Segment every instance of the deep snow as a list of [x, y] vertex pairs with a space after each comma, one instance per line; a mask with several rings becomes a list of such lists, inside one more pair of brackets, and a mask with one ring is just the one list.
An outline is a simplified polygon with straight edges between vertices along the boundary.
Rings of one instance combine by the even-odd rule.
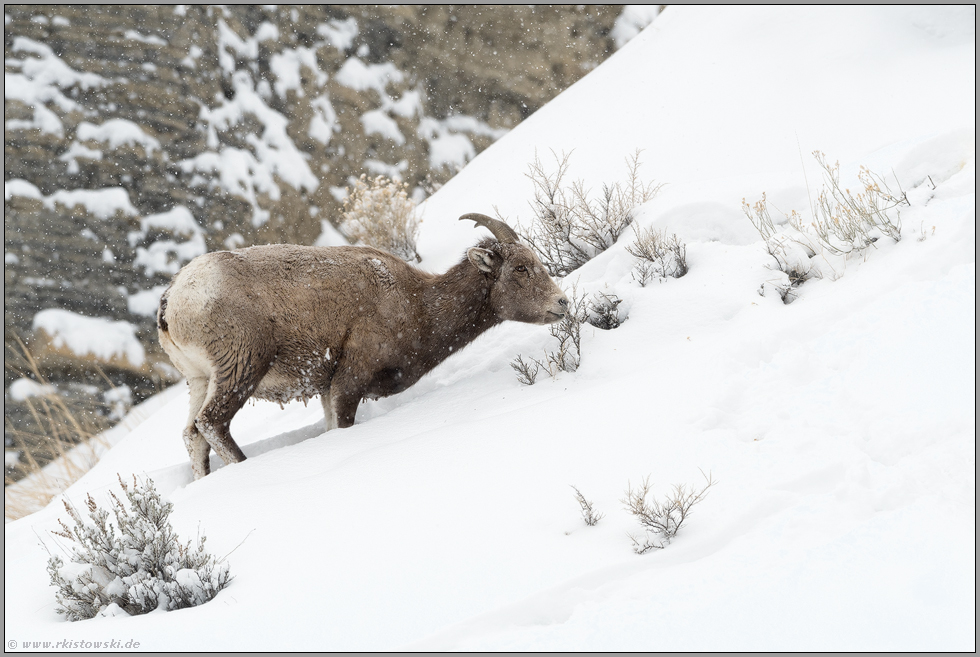
[[[670, 8], [612, 58], [485, 151], [426, 203], [419, 248], [425, 267], [442, 271], [482, 234], [455, 218], [473, 210], [529, 222], [527, 163], [572, 150], [572, 173], [594, 188], [623, 178], [625, 157], [643, 148], [644, 175], [669, 184], [639, 212], [638, 224], [675, 231], [688, 245], [689, 275], [640, 288], [631, 278], [626, 236], [562, 283], [619, 295], [630, 318], [616, 331], [584, 330], [582, 368], [523, 388], [507, 364], [518, 354], [539, 355], [551, 342], [543, 327], [511, 324], [493, 330], [399, 396], [362, 405], [354, 427], [324, 435], [320, 405], [255, 403], [237, 415], [231, 430], [250, 459], [194, 482], [179, 434], [186, 416], [186, 391], [173, 392], [66, 494], [75, 501], [113, 489], [117, 475], [148, 474], [175, 506], [174, 525], [183, 537], [206, 532], [210, 550], [229, 559], [235, 581], [211, 603], [191, 610], [69, 623], [58, 617], [44, 567], [61, 503], [5, 526], [5, 642], [134, 639], [146, 650], [413, 649], [608, 650], [975, 650], [975, 10], [971, 8]], [[913, 205], [902, 210], [903, 241], [882, 240], [833, 277], [807, 281], [789, 306], [772, 289], [782, 276], [739, 206], [766, 193], [776, 207], [804, 212], [820, 176], [809, 153], [817, 148], [842, 164], [842, 179], [855, 180], [858, 164], [899, 178]], [[703, 469], [719, 482], [668, 548], [637, 557], [626, 534], [640, 530], [619, 502], [627, 485], [650, 475], [659, 495], [674, 483], [698, 484]], [[594, 528], [583, 524], [570, 485], [576, 485], [607, 516]]]

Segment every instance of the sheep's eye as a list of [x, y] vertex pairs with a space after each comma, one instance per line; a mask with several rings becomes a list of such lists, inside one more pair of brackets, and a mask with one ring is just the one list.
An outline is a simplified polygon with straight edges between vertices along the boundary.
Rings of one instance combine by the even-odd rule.
[[523, 273], [527, 272], [527, 268], [523, 265], [518, 265], [520, 266], [515, 267], [515, 271]]

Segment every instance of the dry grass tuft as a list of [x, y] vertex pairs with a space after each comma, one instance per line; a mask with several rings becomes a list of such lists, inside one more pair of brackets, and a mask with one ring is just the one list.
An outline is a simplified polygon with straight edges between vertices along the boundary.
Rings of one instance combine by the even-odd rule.
[[[104, 405], [66, 399], [56, 392], [27, 398], [24, 402], [32, 419], [29, 426], [15, 426], [5, 415], [5, 434], [13, 439], [13, 450], [19, 453], [18, 461], [5, 466], [5, 520], [10, 521], [30, 514], [42, 508], [94, 466], [102, 452], [108, 447], [100, 436], [109, 426], [109, 420], [103, 412]], [[43, 386], [51, 386], [39, 369], [36, 361], [24, 343], [17, 339], [17, 346], [7, 345], [8, 356], [4, 366], [18, 376], [32, 379]]]

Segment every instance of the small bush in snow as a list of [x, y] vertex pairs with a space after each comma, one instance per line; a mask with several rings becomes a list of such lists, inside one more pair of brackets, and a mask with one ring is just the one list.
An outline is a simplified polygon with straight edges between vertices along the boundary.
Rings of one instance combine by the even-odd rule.
[[812, 221], [807, 225], [795, 210], [784, 213], [785, 221], [779, 228], [770, 214], [765, 193], [760, 201], [750, 205], [743, 199], [743, 210], [765, 241], [768, 252], [776, 260], [778, 268], [787, 275], [788, 280], [784, 283], [776, 285], [784, 302], [788, 303], [797, 297], [795, 290], [805, 281], [820, 274], [812, 269], [810, 260], [820, 252], [826, 256], [846, 258], [853, 253], [859, 253], [874, 245], [881, 236], [888, 236], [896, 242], [901, 240], [901, 219], [897, 207], [909, 203], [905, 191], [892, 191], [883, 177], [862, 166], [857, 178], [863, 191], [855, 193], [840, 184], [839, 163], [829, 165], [823, 152], [815, 151], [813, 155], [824, 172], [824, 184], [815, 202], [811, 203]]
[[582, 315], [570, 314], [560, 322], [551, 326], [550, 331], [551, 335], [558, 340], [556, 347], [551, 351], [546, 350], [544, 360], [532, 359], [538, 366], [545, 369], [552, 378], [556, 378], [559, 372], [576, 372], [581, 362], [581, 325], [584, 319]]
[[592, 502], [587, 500], [577, 487], [573, 485], [572, 487], [575, 492], [575, 500], [579, 503], [583, 519], [588, 526], [595, 526], [604, 516], [604, 514], [597, 512], [594, 507]]
[[546, 352], [544, 364], [552, 377], [556, 377], [558, 372], [575, 372], [581, 364], [581, 326], [587, 316], [587, 310], [584, 298], [579, 296], [575, 290], [569, 297], [568, 312], [563, 320], [550, 326], [550, 334], [559, 341], [555, 351]]
[[568, 311], [564, 319], [550, 326], [550, 334], [559, 341], [553, 351], [545, 350], [545, 356], [543, 360], [531, 358], [534, 367], [524, 361], [520, 355], [511, 363], [511, 367], [517, 372], [518, 380], [525, 385], [533, 385], [539, 369], [543, 368], [553, 379], [561, 372], [575, 372], [581, 363], [581, 325], [589, 319], [589, 305], [584, 296], [579, 294], [573, 285], [572, 291], [567, 295], [569, 300]]
[[675, 234], [668, 237], [666, 231], [661, 232], [648, 228], [636, 232], [636, 240], [625, 249], [639, 261], [633, 271], [633, 278], [643, 287], [653, 280], [665, 281], [668, 277], [679, 278], [685, 275], [688, 270], [686, 259], [686, 246]]
[[630, 534], [636, 554], [643, 554], [653, 549], [661, 549], [672, 540], [690, 515], [693, 507], [705, 498], [709, 489], [714, 483], [710, 474], [705, 477], [707, 483], [700, 489], [683, 485], [675, 485], [671, 493], [662, 500], [648, 499], [652, 487], [648, 477], [644, 479], [642, 485], [635, 490], [628, 484], [626, 496], [622, 501], [628, 511], [635, 516], [647, 534], [643, 542]]
[[796, 298], [795, 290], [813, 275], [809, 259], [817, 254], [811, 242], [807, 236], [800, 215], [793, 210], [786, 216], [790, 229], [781, 231], [777, 229], [770, 213], [765, 193], [761, 200], [750, 206], [745, 199], [741, 200], [743, 211], [763, 238], [769, 255], [776, 261], [778, 269], [786, 274], [787, 282], [776, 285], [782, 299], [787, 305]]
[[416, 241], [420, 221], [416, 213], [416, 204], [408, 194], [408, 186], [388, 179], [382, 175], [370, 180], [363, 175], [354, 184], [353, 189], [349, 188], [339, 228], [352, 242], [366, 244], [386, 251], [406, 260], [421, 261], [416, 249]]
[[660, 186], [653, 183], [643, 183], [639, 176], [639, 150], [627, 161], [628, 167], [626, 184], [603, 185], [602, 194], [592, 199], [582, 180], [565, 185], [570, 156], [566, 154], [559, 159], [556, 155], [557, 169], [554, 173], [548, 173], [538, 158], [530, 166], [528, 175], [534, 186], [534, 199], [531, 204], [535, 215], [535, 220], [528, 231], [522, 233], [523, 239], [537, 254], [552, 276], [565, 276], [614, 244], [625, 229], [632, 223], [634, 210], [655, 196]]
[[518, 355], [516, 359], [509, 364], [515, 370], [519, 382], [525, 385], [534, 385], [541, 366], [539, 362], [532, 358], [530, 363], [523, 360], [522, 356]]
[[[812, 227], [820, 246], [837, 255], [844, 255], [870, 247], [878, 238], [872, 234], [876, 229], [896, 242], [901, 241], [901, 219], [897, 207], [902, 204], [910, 205], [905, 192], [900, 189], [898, 193], [892, 191], [883, 178], [862, 166], [857, 176], [864, 191], [852, 193], [850, 189], [840, 187], [839, 164], [829, 165], [823, 152], [815, 151], [813, 155], [824, 171], [825, 185], [817, 198]], [[890, 212], [896, 208], [893, 218]]]
[[619, 306], [623, 300], [617, 296], [600, 292], [595, 294], [588, 304], [586, 320], [590, 325], [603, 330], [611, 330], [619, 327], [629, 317], [620, 315]]
[[575, 372], [581, 364], [581, 325], [586, 323], [606, 331], [619, 327], [628, 317], [622, 316], [618, 307], [622, 300], [615, 295], [596, 293], [591, 300], [579, 293], [573, 285], [572, 291], [568, 294], [569, 302], [568, 312], [563, 320], [550, 326], [550, 334], [558, 341], [553, 350], [545, 350], [544, 359], [540, 360], [533, 358], [526, 362], [520, 354], [510, 365], [515, 371], [519, 382], [525, 385], [533, 385], [540, 370], [544, 369], [553, 379], [561, 372]]
[[134, 478], [132, 489], [119, 479], [128, 505], [112, 493], [112, 513], [98, 506], [89, 495], [86, 503], [88, 520], [84, 519], [78, 509], [66, 502], [65, 507], [72, 521], [72, 527], [59, 520], [62, 530], [55, 535], [71, 541], [68, 565], [57, 555], [50, 556], [47, 568], [52, 586], [56, 587], [57, 611], [73, 621], [120, 614], [137, 615], [160, 609], [169, 611], [202, 604], [210, 600], [231, 581], [228, 565], [207, 553], [204, 548], [205, 537], [201, 536], [193, 548], [191, 542], [181, 543], [168, 521], [173, 505], [163, 501], [150, 480], [139, 482]]

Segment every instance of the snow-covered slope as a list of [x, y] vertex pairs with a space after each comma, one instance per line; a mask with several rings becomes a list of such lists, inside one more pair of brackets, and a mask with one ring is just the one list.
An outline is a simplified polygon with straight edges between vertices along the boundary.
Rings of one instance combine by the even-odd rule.
[[[92, 406], [111, 387], [125, 384], [138, 402], [180, 379], [156, 341], [155, 312], [163, 289], [179, 268], [205, 251], [267, 243], [348, 243], [337, 231], [348, 190], [362, 177], [388, 176], [406, 184], [413, 199], [424, 199], [483, 149], [599, 64], [653, 20], [659, 9], [604, 5], [378, 5], [363, 7], [330, 5], [145, 5], [133, 7], [5, 4], [4, 9], [4, 331], [28, 341], [39, 372], [73, 406]], [[87, 340], [84, 324], [90, 318], [129, 323], [146, 356], [138, 363], [73, 348]], [[4, 432], [11, 477], [21, 476], [29, 458], [13, 449], [19, 433], [34, 432], [34, 417], [27, 405], [6, 394]], [[40, 330], [34, 315], [53, 308], [64, 313], [58, 338]]]
[[[23, 649], [64, 640], [134, 639], [146, 650], [360, 649], [737, 650], [975, 650], [975, 53], [972, 8], [669, 8], [644, 32], [596, 70], [492, 146], [426, 203], [421, 248], [426, 264], [448, 265], [481, 235], [455, 218], [466, 211], [493, 212], [529, 224], [527, 162], [572, 149], [572, 173], [594, 187], [623, 178], [625, 157], [644, 148], [645, 173], [669, 185], [638, 213], [639, 225], [669, 229], [687, 242], [689, 274], [641, 288], [632, 279], [626, 237], [563, 282], [620, 296], [630, 319], [615, 331], [584, 330], [581, 369], [524, 388], [507, 365], [517, 354], [538, 355], [551, 344], [546, 328], [514, 324], [495, 328], [400, 396], [362, 405], [354, 428], [324, 434], [320, 406], [257, 404], [238, 413], [231, 430], [250, 459], [194, 482], [179, 435], [187, 410], [186, 392], [174, 398], [114, 447], [67, 495], [75, 501], [113, 489], [117, 475], [149, 474], [175, 506], [174, 525], [187, 538], [203, 530], [213, 553], [227, 556], [236, 580], [211, 603], [185, 611], [67, 623], [58, 618], [44, 568], [61, 504], [5, 526], [5, 640]], [[884, 239], [829, 277], [805, 282], [789, 306], [773, 290], [782, 275], [739, 205], [766, 192], [776, 207], [804, 212], [820, 178], [809, 152], [818, 149], [841, 161], [841, 180], [850, 185], [860, 164], [898, 177], [908, 194], [902, 242]], [[659, 496], [673, 483], [699, 484], [703, 470], [718, 481], [672, 544], [637, 557], [626, 534], [642, 532], [620, 503], [627, 485], [650, 475]], [[569, 485], [576, 485], [606, 516], [594, 528], [584, 525]]]

